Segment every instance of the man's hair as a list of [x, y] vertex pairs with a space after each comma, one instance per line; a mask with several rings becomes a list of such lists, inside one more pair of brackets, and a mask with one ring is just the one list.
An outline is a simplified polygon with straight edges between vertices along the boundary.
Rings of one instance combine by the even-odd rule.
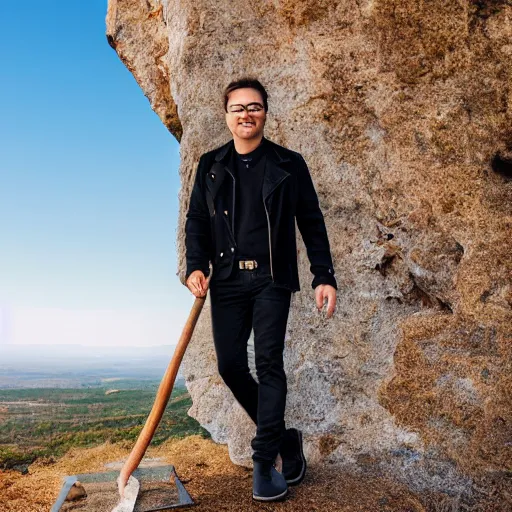
[[237, 80], [233, 81], [225, 88], [224, 93], [224, 108], [227, 113], [227, 109], [228, 97], [231, 92], [237, 89], [244, 88], [251, 88], [257, 90], [261, 94], [263, 101], [263, 105], [266, 113], [268, 110], [268, 96], [267, 92], [262, 84], [256, 79], [252, 77], [244, 77]]

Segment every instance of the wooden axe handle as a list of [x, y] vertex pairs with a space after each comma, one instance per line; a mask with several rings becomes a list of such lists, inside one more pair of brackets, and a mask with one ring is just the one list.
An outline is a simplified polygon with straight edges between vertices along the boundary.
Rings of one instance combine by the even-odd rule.
[[173, 389], [174, 383], [183, 357], [191, 338], [198, 319], [205, 302], [206, 296], [204, 297], [196, 298], [173, 355], [158, 389], [152, 409], [140, 434], [129, 456], [122, 469], [118, 478], [118, 487], [121, 498], [127, 482], [133, 471], [137, 468], [147, 449], [153, 437], [155, 431], [161, 419]]

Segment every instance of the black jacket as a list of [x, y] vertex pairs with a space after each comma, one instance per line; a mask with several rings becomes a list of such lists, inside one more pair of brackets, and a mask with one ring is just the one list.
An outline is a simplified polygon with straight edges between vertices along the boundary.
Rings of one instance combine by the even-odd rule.
[[[262, 143], [266, 145], [267, 160], [263, 184], [263, 199], [268, 222], [272, 277], [276, 285], [283, 286], [293, 291], [300, 290], [297, 262], [295, 219], [304, 241], [314, 277], [312, 284], [313, 289], [320, 284], [329, 284], [337, 288], [326, 228], [309, 170], [302, 156], [263, 137]], [[210, 261], [216, 280], [226, 279], [231, 274], [236, 252], [236, 242], [234, 238], [235, 193], [234, 162], [234, 140], [230, 141], [224, 145], [202, 155], [199, 162], [186, 219], [185, 231], [186, 258], [187, 264], [186, 279], [194, 270], [200, 270], [208, 277]]]

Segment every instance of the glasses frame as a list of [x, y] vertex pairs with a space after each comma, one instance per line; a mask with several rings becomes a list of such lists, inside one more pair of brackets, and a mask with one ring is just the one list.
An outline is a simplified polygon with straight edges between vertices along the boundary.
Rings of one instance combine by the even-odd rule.
[[[256, 102], [253, 102], [246, 105], [240, 104], [233, 104], [228, 106], [227, 109], [227, 113], [235, 115], [240, 115], [244, 111], [246, 111], [248, 115], [257, 115], [262, 111], [264, 110], [264, 106], [260, 103]], [[248, 108], [252, 106], [256, 106], [260, 107], [260, 110], [254, 112], [250, 112]], [[239, 112], [233, 112], [229, 110], [234, 107], [241, 107], [243, 110]]]

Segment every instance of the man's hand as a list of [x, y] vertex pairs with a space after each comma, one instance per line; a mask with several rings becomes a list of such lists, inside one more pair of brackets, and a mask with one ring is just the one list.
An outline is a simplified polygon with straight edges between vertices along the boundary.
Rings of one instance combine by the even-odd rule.
[[315, 298], [317, 307], [319, 311], [323, 308], [324, 303], [327, 299], [327, 311], [326, 318], [331, 318], [334, 312], [336, 304], [336, 290], [333, 286], [325, 284], [320, 284], [315, 289]]
[[197, 270], [192, 272], [186, 281], [186, 285], [195, 297], [204, 297], [207, 292], [209, 283], [204, 274], [201, 270]]

